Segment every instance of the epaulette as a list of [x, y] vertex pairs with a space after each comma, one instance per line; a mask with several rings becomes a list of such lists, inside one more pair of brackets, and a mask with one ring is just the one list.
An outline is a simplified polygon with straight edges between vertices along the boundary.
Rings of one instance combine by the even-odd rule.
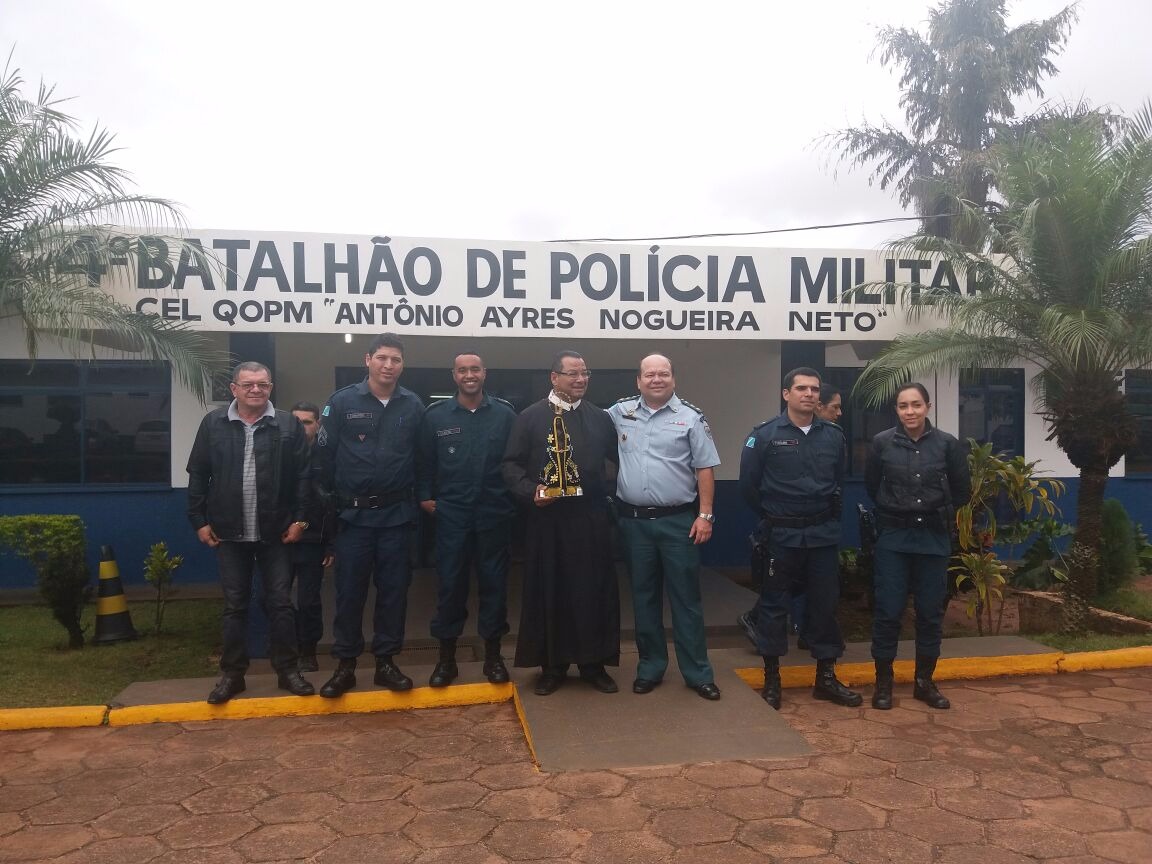
[[429, 412], [436, 407], [444, 405], [452, 401], [453, 396], [444, 396], [436, 398], [425, 407], [425, 413]]
[[680, 403], [684, 406], [694, 411], [703, 417], [704, 415], [703, 410], [693, 404], [682, 398], [680, 398]]
[[614, 404], [618, 405], [630, 401], [639, 399], [638, 395], [630, 395], [632, 396], [623, 397], [617, 400]]
[[752, 431], [755, 432], [772, 422], [777, 418], [770, 418], [754, 426]]
[[515, 406], [509, 401], [497, 396], [489, 395], [490, 400], [501, 404], [515, 411]]

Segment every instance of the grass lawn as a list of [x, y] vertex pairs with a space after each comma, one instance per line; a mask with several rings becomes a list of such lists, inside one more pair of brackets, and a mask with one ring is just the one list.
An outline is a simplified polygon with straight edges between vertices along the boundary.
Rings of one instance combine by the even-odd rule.
[[1040, 634], [1026, 634], [1028, 638], [1040, 643], [1068, 653], [1098, 651], [1152, 645], [1152, 634], [1128, 634], [1124, 635], [1092, 634], [1074, 637], [1058, 633], [1042, 633]]
[[1152, 621], [1152, 594], [1133, 587], [1123, 587], [1100, 596], [1092, 604], [1098, 608], [1123, 614], [1146, 621]]
[[[88, 645], [77, 651], [66, 650], [67, 634], [44, 606], [0, 607], [0, 669], [4, 670], [4, 685], [0, 690], [0, 708], [105, 704], [133, 681], [212, 676], [216, 673], [220, 641], [222, 600], [189, 600], [170, 601], [165, 610], [164, 631], [158, 636], [151, 633], [153, 607], [149, 604], [133, 604], [132, 611], [140, 639], [100, 646]], [[94, 606], [84, 614], [89, 637], [93, 629]]]

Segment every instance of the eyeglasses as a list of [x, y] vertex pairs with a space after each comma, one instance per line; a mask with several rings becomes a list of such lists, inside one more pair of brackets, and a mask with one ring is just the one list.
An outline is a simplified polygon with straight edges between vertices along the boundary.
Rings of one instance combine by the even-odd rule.
[[554, 373], [556, 374], [573, 380], [578, 379], [589, 379], [593, 376], [591, 371], [562, 371]]
[[258, 390], [262, 392], [270, 392], [273, 386], [271, 382], [260, 382], [256, 383], [247, 382], [243, 383], [233, 383], [233, 386], [238, 388], [246, 392], [250, 392], [254, 390]]

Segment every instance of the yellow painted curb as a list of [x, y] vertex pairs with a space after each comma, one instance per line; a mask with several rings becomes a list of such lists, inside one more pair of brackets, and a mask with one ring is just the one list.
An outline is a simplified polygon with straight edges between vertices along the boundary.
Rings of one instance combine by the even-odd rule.
[[10, 709], [0, 709], [0, 730], [24, 730], [46, 728], [64, 728], [102, 726], [108, 709], [106, 705], [99, 706], [68, 706]]
[[527, 720], [518, 688], [513, 687], [513, 700], [518, 719], [520, 723], [524, 737], [530, 753], [534, 768], [539, 771], [539, 764], [532, 737], [529, 724]]
[[108, 722], [112, 727], [161, 722], [187, 722], [224, 719], [236, 720], [269, 717], [306, 716], [463, 706], [507, 701], [513, 699], [515, 687], [511, 684], [494, 685], [477, 683], [441, 688], [424, 687], [401, 693], [386, 691], [350, 692], [339, 698], [280, 696], [232, 700], [222, 705], [211, 705], [201, 702], [115, 707], [109, 713]]
[[[938, 680], [976, 679], [1005, 676], [1055, 674], [1062, 671], [1075, 671], [1061, 665], [1067, 656], [1059, 652], [1041, 654], [964, 658], [943, 658], [939, 660], [934, 677]], [[875, 683], [874, 663], [863, 663], [839, 663], [836, 667], [837, 678], [847, 685], [857, 686]], [[783, 689], [813, 686], [815, 668], [810, 665], [781, 667], [781, 682]], [[763, 688], [764, 677], [762, 668], [739, 668], [734, 671], [746, 683], [755, 689]], [[915, 665], [913, 661], [903, 660], [893, 663], [894, 679], [900, 682], [913, 681]], [[1152, 652], [1145, 663], [1133, 663], [1128, 665], [1152, 665]], [[1089, 668], [1127, 668], [1095, 666]], [[1146, 649], [1120, 649], [1124, 651], [1134, 651]], [[1099, 654], [1107, 654], [1115, 652], [1095, 652]]]
[[1059, 664], [1061, 672], [1071, 672], [1130, 668], [1152, 666], [1152, 646], [1140, 646], [1136, 647], [1093, 652], [1083, 652], [1064, 655]]

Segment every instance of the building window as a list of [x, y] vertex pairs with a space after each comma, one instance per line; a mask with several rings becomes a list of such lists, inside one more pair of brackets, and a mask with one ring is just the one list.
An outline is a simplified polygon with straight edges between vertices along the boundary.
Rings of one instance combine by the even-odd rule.
[[1125, 373], [1124, 386], [1129, 409], [1137, 420], [1137, 441], [1127, 452], [1125, 458], [1125, 475], [1152, 474], [1152, 370], [1127, 370]]
[[963, 442], [971, 438], [981, 444], [992, 443], [994, 452], [1013, 456], [1024, 456], [1024, 422], [1025, 382], [1023, 369], [984, 369], [979, 371], [966, 370], [961, 373], [959, 391], [959, 439]]
[[887, 406], [878, 409], [861, 407], [851, 396], [852, 390], [863, 369], [856, 367], [833, 367], [825, 369], [823, 378], [841, 390], [843, 412], [839, 422], [844, 430], [848, 448], [847, 461], [847, 476], [857, 478], [864, 476], [872, 439], [878, 433], [895, 425], [896, 419], [893, 409]]
[[131, 362], [38, 361], [31, 367], [27, 361], [0, 361], [0, 485], [27, 487], [37, 485], [83, 485], [166, 484], [170, 483], [170, 375], [166, 365]]

